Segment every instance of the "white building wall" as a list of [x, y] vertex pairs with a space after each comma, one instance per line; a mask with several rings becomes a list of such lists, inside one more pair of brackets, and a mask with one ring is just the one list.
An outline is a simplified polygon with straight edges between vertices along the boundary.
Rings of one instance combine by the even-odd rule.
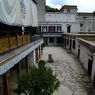
[[90, 52], [85, 46], [81, 45], [80, 46], [80, 60], [86, 70], [88, 71], [88, 59], [90, 59], [90, 55], [88, 54], [92, 54]]
[[[93, 56], [93, 62], [92, 69], [91, 80], [93, 81], [95, 74], [95, 53]], [[95, 81], [95, 80], [94, 79], [94, 81]]]
[[[78, 16], [77, 13], [68, 13], [56, 12], [46, 12], [45, 16], [46, 22], [46, 23], [50, 24], [51, 23], [56, 24], [57, 23], [62, 24], [62, 28], [64, 32], [67, 32], [67, 25], [71, 25], [71, 32], [91, 32], [89, 31], [93, 32], [94, 25], [92, 24], [94, 23], [93, 16], [86, 16], [86, 19], [85, 17], [84, 19], [85, 16]], [[83, 25], [81, 28], [80, 24], [84, 24]], [[73, 12], [73, 10], [71, 11]]]
[[65, 33], [67, 33], [67, 26], [70, 25], [71, 27], [71, 32], [80, 32], [80, 25], [77, 21], [76, 23], [76, 14], [71, 14], [57, 13], [46, 13], [45, 18], [46, 18], [46, 22], [44, 24], [48, 26], [49, 25], [53, 25], [51, 24], [55, 25], [53, 24], [57, 25], [55, 24], [61, 24], [62, 28], [62, 31]]
[[79, 23], [62, 23], [62, 29], [64, 33], [67, 33], [67, 25], [70, 25], [71, 27], [71, 32], [79, 32], [80, 30]]
[[[91, 31], [92, 33], [93, 29], [93, 16], [77, 16], [77, 17], [76, 21], [80, 24], [84, 24], [82, 25], [84, 26], [80, 27], [80, 31], [83, 32], [90, 32]], [[84, 18], [85, 17], [87, 18]]]
[[46, 22], [64, 22], [62, 23], [67, 22], [75, 22], [76, 20], [76, 14], [65, 14], [61, 12], [54, 12], [50, 13], [46, 13], [45, 16]]

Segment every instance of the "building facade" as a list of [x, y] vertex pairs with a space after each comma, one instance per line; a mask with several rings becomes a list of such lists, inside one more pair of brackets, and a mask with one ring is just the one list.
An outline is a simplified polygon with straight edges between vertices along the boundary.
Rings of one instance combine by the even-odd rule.
[[[44, 39], [45, 43], [45, 44], [52, 45], [60, 45], [60, 42], [62, 45], [62, 41], [63, 42], [61, 38], [62, 38], [62, 34], [66, 33], [70, 33], [75, 32], [75, 33], [82, 32], [93, 32], [95, 31], [94, 27], [95, 29], [95, 15], [94, 11], [93, 13], [82, 13], [77, 11], [77, 9], [78, 11], [77, 6], [71, 5], [64, 5], [60, 10], [60, 12], [45, 12], [45, 21], [43, 21], [39, 22], [39, 32], [41, 32], [42, 33], [45, 40]], [[45, 7], [45, 3], [43, 3], [42, 6], [42, 8]], [[59, 36], [61, 37], [57, 37], [57, 35]], [[44, 1], [45, 0], [41, 1], [44, 2]], [[61, 41], [58, 40], [60, 39]]]
[[78, 59], [83, 67], [86, 71], [90, 77], [92, 81], [94, 89], [95, 87], [95, 54], [94, 56], [95, 52], [95, 33], [93, 34], [94, 33], [90, 34], [92, 33], [87, 33], [83, 34], [82, 32], [82, 34], [76, 33], [78, 34], [72, 33], [67, 34], [69, 33], [65, 34], [63, 34], [63, 47], [67, 49], [69, 53], [73, 53], [74, 54], [76, 59]]
[[4, 1], [0, 1], [0, 95], [14, 95], [14, 89], [18, 87], [19, 87], [16, 83], [16, 81], [18, 76], [23, 73], [27, 73], [32, 66], [36, 64], [39, 60], [42, 53], [42, 48], [43, 40], [40, 35], [37, 34], [38, 21], [37, 12], [37, 5], [36, 1], [32, 0], [11, 0], [11, 2], [3, 0]]

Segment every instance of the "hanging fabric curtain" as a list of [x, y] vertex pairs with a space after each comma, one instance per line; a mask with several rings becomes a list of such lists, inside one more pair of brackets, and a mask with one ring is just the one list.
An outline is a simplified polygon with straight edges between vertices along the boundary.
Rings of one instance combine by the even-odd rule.
[[36, 4], [31, 0], [0, 0], [0, 22], [10, 25], [16, 25], [31, 26], [36, 26], [37, 27], [38, 26], [37, 17], [37, 11]]

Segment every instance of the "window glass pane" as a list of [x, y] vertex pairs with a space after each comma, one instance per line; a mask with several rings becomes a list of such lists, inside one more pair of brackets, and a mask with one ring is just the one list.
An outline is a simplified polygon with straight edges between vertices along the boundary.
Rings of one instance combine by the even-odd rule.
[[57, 32], [61, 32], [61, 26], [57, 26]]
[[73, 49], [75, 49], [75, 40], [73, 40]]
[[55, 32], [55, 26], [49, 26], [49, 32]]
[[47, 26], [43, 26], [42, 28], [42, 32], [47, 32]]

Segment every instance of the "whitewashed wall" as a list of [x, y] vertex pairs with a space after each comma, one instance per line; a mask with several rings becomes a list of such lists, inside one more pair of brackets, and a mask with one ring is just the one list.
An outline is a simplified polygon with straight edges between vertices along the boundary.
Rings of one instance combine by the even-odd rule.
[[95, 73], [95, 53], [93, 56], [93, 60], [92, 71], [91, 80], [93, 81]]
[[[93, 32], [95, 29], [94, 30], [95, 26], [94, 23], [95, 23], [93, 19], [93, 16], [78, 16], [77, 13], [67, 13], [63, 12], [65, 13], [59, 12], [47, 12], [46, 11], [45, 16], [46, 23], [51, 24], [49, 23], [54, 23], [52, 24], [56, 23], [54, 24], [58, 23], [62, 24], [62, 28], [64, 32], [67, 32], [67, 25], [71, 25], [71, 32]], [[84, 24], [83, 25], [81, 28], [80, 24]], [[72, 12], [74, 12], [73, 9]], [[87, 18], [84, 18], [85, 17]]]
[[76, 20], [76, 14], [65, 14], [61, 12], [56, 12], [52, 13], [54, 12], [50, 13], [51, 12], [45, 14], [45, 16], [46, 22], [50, 22], [48, 21], [53, 22], [75, 22]]
[[[93, 29], [93, 16], [77, 16], [76, 20], [77, 20], [78, 23], [83, 24], [83, 27], [80, 27], [80, 31], [83, 32], [90, 32], [91, 31], [92, 33]], [[85, 17], [87, 18], [84, 18]]]
[[75, 22], [71, 23], [61, 23], [62, 25], [62, 31], [63, 29], [64, 33], [67, 33], [67, 26], [68, 24], [71, 25], [71, 32], [80, 32], [80, 24], [76, 22], [74, 23]]
[[80, 45], [80, 60], [86, 70], [88, 70], [88, 59], [91, 59], [89, 55], [90, 54], [91, 54], [89, 50], [84, 46], [82, 45]]
[[46, 23], [43, 23], [47, 25], [56, 24], [54, 25], [59, 24], [61, 24], [62, 28], [62, 31], [66, 33], [67, 33], [67, 25], [70, 25], [71, 27], [71, 32], [80, 32], [80, 26], [79, 22], [76, 22], [76, 14], [67, 14], [59, 12], [55, 12], [53, 13], [47, 12], [45, 15]]

